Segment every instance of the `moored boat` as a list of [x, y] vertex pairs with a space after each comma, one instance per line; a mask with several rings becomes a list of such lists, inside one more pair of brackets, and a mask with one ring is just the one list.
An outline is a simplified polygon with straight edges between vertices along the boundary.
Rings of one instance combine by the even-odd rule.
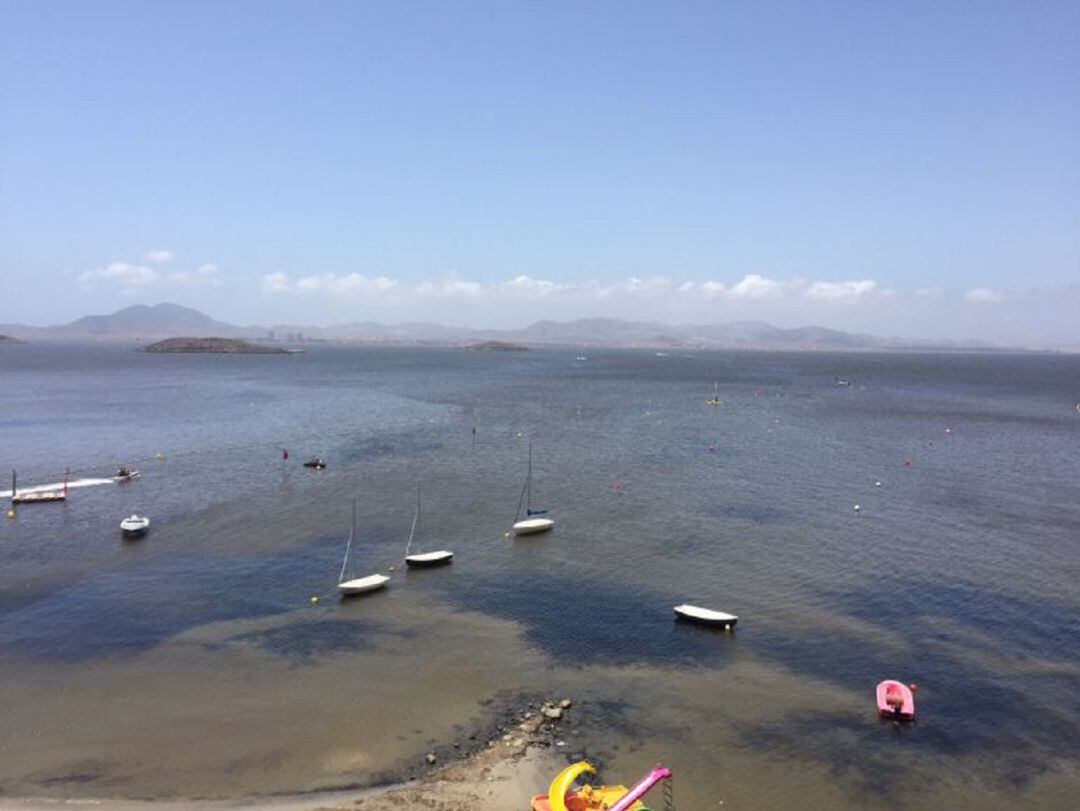
[[420, 553], [406, 556], [405, 560], [407, 565], [411, 567], [432, 567], [451, 563], [454, 555], [453, 551], [443, 550], [430, 552]]
[[896, 680], [884, 680], [877, 685], [876, 692], [877, 707], [881, 717], [899, 720], [913, 720], [915, 716], [915, 707], [913, 691], [908, 686]]
[[133, 513], [130, 517], [123, 519], [120, 523], [120, 529], [126, 537], [135, 537], [143, 535], [148, 531], [150, 524], [150, 519], [147, 517], [141, 517]]
[[677, 617], [702, 624], [723, 627], [727, 629], [734, 628], [739, 619], [736, 615], [692, 605], [683, 604], [673, 607]]
[[[541, 533], [552, 529], [555, 521], [546, 517], [547, 509], [533, 509], [531, 499], [532, 463], [532, 445], [530, 441], [529, 447], [527, 476], [523, 488], [514, 522], [512, 524], [511, 530], [515, 536], [520, 535]], [[517, 520], [524, 505], [526, 516], [523, 520]]]
[[339, 577], [338, 589], [342, 596], [350, 596], [362, 594], [380, 589], [391, 579], [387, 576], [378, 573], [358, 578], [345, 579], [348, 568], [348, 564], [351, 547], [355, 535], [356, 521], [356, 505], [354, 499], [352, 507], [352, 519], [350, 531]]

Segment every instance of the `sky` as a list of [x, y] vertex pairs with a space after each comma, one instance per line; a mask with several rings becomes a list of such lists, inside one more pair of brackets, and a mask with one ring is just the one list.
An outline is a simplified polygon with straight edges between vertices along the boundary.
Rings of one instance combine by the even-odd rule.
[[516, 327], [538, 320], [604, 316], [692, 324], [758, 319], [784, 326], [816, 325], [917, 338], [974, 338], [1011, 343], [1080, 346], [1080, 2], [690, 2], [539, 2], [386, 2], [0, 1], [0, 323], [53, 324], [138, 303], [177, 302], [239, 324], [433, 321], [481, 327]]

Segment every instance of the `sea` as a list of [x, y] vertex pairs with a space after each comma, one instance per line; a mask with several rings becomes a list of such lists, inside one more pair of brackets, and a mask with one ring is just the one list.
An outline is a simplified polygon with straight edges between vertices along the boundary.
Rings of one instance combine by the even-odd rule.
[[[0, 346], [0, 480], [15, 469], [20, 486], [111, 476], [121, 464], [141, 471], [136, 481], [71, 489], [64, 504], [22, 505], [0, 522], [0, 796], [11, 798], [254, 798], [381, 784], [416, 772], [428, 751], [444, 759], [483, 741], [500, 712], [547, 699], [572, 699], [555, 751], [597, 762], [604, 782], [630, 784], [659, 762], [672, 769], [678, 809], [1076, 809], [1080, 795], [1080, 357], [1054, 354], [803, 353], [555, 348], [512, 352], [318, 345], [294, 355], [161, 355], [115, 346]], [[916, 685], [917, 719], [905, 725], [876, 717], [875, 685], [886, 677]], [[556, 520], [550, 534], [510, 537], [532, 446], [532, 505]], [[336, 592], [355, 504], [356, 528], [346, 575], [389, 574], [387, 589], [343, 601]], [[738, 614], [737, 629], [727, 633], [677, 621], [672, 607], [683, 602]], [[420, 488], [422, 505], [412, 551], [453, 550], [453, 565], [420, 571], [402, 565]], [[124, 540], [118, 522], [134, 512], [152, 519], [142, 540]], [[315, 454], [328, 463], [322, 471], [301, 466]]]

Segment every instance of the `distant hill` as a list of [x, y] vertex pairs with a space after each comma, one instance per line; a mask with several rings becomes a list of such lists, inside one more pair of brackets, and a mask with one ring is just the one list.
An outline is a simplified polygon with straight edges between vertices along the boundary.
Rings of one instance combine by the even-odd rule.
[[785, 350], [792, 351], [838, 351], [901, 350], [982, 351], [1000, 349], [977, 341], [920, 341], [852, 333], [816, 326], [783, 329], [761, 321], [682, 325], [603, 318], [581, 319], [569, 322], [542, 320], [520, 329], [475, 329], [420, 322], [389, 325], [372, 322], [358, 322], [326, 327], [283, 325], [242, 327], [220, 322], [196, 310], [164, 302], [155, 306], [135, 305], [107, 315], [88, 316], [64, 325], [45, 327], [0, 324], [0, 331], [17, 338], [45, 341], [102, 341], [125, 342], [150, 341], [182, 335], [192, 338], [253, 339], [264, 345], [318, 341], [369, 344], [453, 346], [492, 342], [529, 346], [615, 347]]
[[9, 343], [9, 344], [22, 343], [22, 342], [8, 335], [0, 334], [0, 344]]
[[66, 324], [42, 328], [17, 325], [4, 326], [3, 329], [20, 337], [47, 340], [135, 341], [181, 335], [199, 337], [254, 337], [262, 333], [258, 329], [243, 328], [217, 321], [195, 309], [169, 303], [153, 305], [134, 305], [107, 315], [89, 315]]

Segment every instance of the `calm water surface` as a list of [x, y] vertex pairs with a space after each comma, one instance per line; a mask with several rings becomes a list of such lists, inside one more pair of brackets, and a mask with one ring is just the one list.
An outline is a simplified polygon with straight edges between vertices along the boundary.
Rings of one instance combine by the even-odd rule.
[[[375, 783], [485, 720], [491, 699], [524, 693], [576, 698], [564, 748], [601, 759], [608, 781], [631, 781], [659, 760], [675, 770], [679, 808], [1015, 808], [1075, 808], [1080, 791], [1080, 413], [1080, 358], [1054, 356], [693, 354], [585, 350], [476, 353], [451, 350], [318, 348], [296, 357], [161, 356], [122, 348], [25, 346], [0, 348], [0, 470], [16, 469], [25, 484], [110, 474], [120, 461], [143, 470], [135, 483], [73, 490], [66, 505], [23, 507], [0, 527], [0, 789], [8, 796], [107, 797], [231, 796]], [[514, 540], [504, 537], [518, 501], [530, 439], [535, 447], [535, 496], [558, 522], [554, 534]], [[386, 592], [342, 603], [334, 592], [354, 497], [359, 523], [351, 575], [398, 568]], [[918, 684], [919, 721], [903, 728], [876, 720], [872, 687], [887, 676]], [[456, 551], [453, 567], [421, 572], [401, 571], [418, 479], [425, 503], [416, 545]], [[740, 614], [739, 632], [727, 636], [673, 622], [671, 607], [685, 600]], [[155, 522], [145, 541], [122, 541], [117, 522], [136, 510]], [[313, 453], [330, 462], [322, 473], [299, 467]], [[716, 382], [724, 405], [706, 405]]]

